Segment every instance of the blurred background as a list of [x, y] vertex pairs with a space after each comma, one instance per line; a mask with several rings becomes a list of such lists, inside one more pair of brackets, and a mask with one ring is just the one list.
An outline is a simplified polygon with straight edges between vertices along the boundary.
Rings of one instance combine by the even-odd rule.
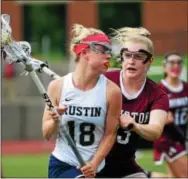
[[[171, 51], [177, 51], [184, 55], [184, 67], [181, 78], [187, 81], [188, 53], [188, 23], [187, 19], [188, 9], [188, 1], [140, 1], [142, 0], [122, 1], [71, 1], [34, 1], [28, 0], [10, 1], [2, 0], [2, 12], [11, 15], [11, 25], [13, 32], [13, 36], [17, 41], [24, 40], [29, 42], [32, 47], [32, 55], [37, 58], [44, 61], [48, 61], [50, 68], [60, 75], [64, 75], [74, 69], [74, 64], [71, 60], [68, 53], [70, 32], [71, 27], [75, 23], [80, 23], [86, 26], [99, 28], [110, 34], [110, 28], [119, 28], [125, 26], [137, 27], [142, 26], [146, 28], [151, 32], [155, 50], [155, 60], [149, 72], [148, 76], [152, 79], [157, 82], [163, 77], [162, 62], [164, 53]], [[41, 127], [44, 104], [35, 86], [29, 77], [19, 76], [24, 70], [18, 66], [3, 64], [1, 76], [2, 76], [1, 128], [2, 160], [1, 159], [3, 173], [5, 177], [47, 177], [48, 157], [55, 141], [45, 142], [42, 137]], [[153, 165], [152, 147], [152, 143], [144, 141], [140, 141], [140, 149], [138, 155], [138, 161], [144, 169], [159, 171], [165, 171], [164, 165], [160, 166]], [[46, 88], [51, 79], [43, 74], [38, 75]], [[119, 68], [120, 66], [112, 59], [111, 64], [111, 68]]]

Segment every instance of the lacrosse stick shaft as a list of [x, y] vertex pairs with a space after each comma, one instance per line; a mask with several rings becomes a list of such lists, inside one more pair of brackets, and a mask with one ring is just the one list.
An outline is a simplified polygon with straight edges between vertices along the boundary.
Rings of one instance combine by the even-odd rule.
[[50, 77], [54, 79], [58, 79], [61, 77], [55, 73], [55, 72], [50, 69], [49, 69], [47, 64], [35, 58], [31, 57], [31, 63], [35, 71], [39, 72], [43, 72], [49, 76]]
[[58, 75], [54, 72], [48, 68], [46, 67], [44, 67], [43, 66], [42, 71], [50, 77], [54, 79], [58, 79], [61, 77]]
[[[53, 112], [57, 112], [56, 111], [53, 105], [52, 104], [51, 100], [50, 100], [44, 87], [39, 78], [34, 70], [30, 72], [29, 73], [32, 79], [36, 85], [40, 93], [44, 99], [46, 103]], [[81, 166], [83, 166], [85, 163], [77, 148], [76, 147], [76, 146], [73, 140], [69, 134], [68, 130], [64, 124], [62, 127], [62, 131], [67, 140], [69, 144], [76, 156]]]

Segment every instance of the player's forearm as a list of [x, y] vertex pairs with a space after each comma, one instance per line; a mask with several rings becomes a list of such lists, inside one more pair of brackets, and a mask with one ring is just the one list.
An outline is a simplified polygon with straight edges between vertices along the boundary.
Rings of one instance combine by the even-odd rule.
[[110, 151], [112, 147], [115, 142], [116, 137], [116, 133], [113, 134], [105, 135], [100, 143], [99, 147], [91, 162], [96, 166], [97, 169], [98, 167], [102, 161], [103, 161]]
[[43, 122], [42, 130], [43, 134], [43, 136], [45, 139], [49, 140], [53, 134], [57, 131], [57, 122], [55, 122], [55, 121], [51, 119], [52, 120], [47, 120]]
[[163, 129], [162, 127], [156, 124], [138, 124], [138, 123], [134, 126], [136, 127], [132, 130], [135, 132], [143, 138], [150, 141], [153, 141], [160, 137], [162, 133]]

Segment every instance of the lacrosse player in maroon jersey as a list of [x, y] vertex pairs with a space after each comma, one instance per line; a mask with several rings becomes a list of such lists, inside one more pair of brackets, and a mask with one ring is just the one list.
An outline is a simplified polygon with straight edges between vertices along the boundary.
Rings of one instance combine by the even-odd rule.
[[[186, 141], [186, 129], [188, 122], [188, 83], [187, 83], [179, 79], [182, 70], [183, 64], [183, 57], [179, 54], [175, 52], [172, 52], [165, 55], [164, 66], [165, 78], [161, 80], [160, 85], [168, 95], [169, 101], [169, 114], [168, 120], [163, 132], [162, 136], [154, 142], [154, 157], [156, 164], [162, 164], [163, 160], [166, 160], [168, 167], [168, 171], [166, 176], [173, 177], [184, 177], [184, 178], [188, 177], [188, 164], [187, 153], [185, 145]], [[158, 176], [155, 172], [152, 175], [153, 177]]]
[[[120, 126], [117, 135], [116, 142], [106, 159], [106, 164], [103, 170], [97, 174], [97, 177], [116, 178], [121, 178], [125, 177], [134, 178], [147, 177], [143, 169], [139, 167], [135, 160], [135, 154], [139, 138], [141, 137], [147, 140], [152, 141], [156, 140], [161, 135], [167, 119], [167, 112], [169, 107], [167, 94], [162, 90], [160, 86], [148, 78], [146, 76], [152, 62], [154, 53], [153, 44], [149, 37], [150, 36], [150, 32], [143, 28], [122, 28], [115, 31], [115, 36], [111, 39], [120, 44], [120, 57], [122, 64], [122, 70], [112, 71], [106, 73], [107, 77], [118, 85], [121, 89], [123, 98], [122, 109], [122, 115], [120, 119]], [[127, 128], [131, 126], [133, 127], [128, 131]]]

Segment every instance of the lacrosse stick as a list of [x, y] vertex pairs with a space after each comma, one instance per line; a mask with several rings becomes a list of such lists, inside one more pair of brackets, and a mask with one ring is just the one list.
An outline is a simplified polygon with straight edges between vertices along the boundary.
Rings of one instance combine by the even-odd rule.
[[[2, 29], [1, 34], [1, 41], [2, 49], [5, 53], [9, 58], [3, 58], [5, 59], [7, 63], [11, 64], [12, 63], [21, 63], [25, 68], [25, 69], [29, 74], [36, 85], [45, 102], [48, 106], [50, 110], [57, 113], [57, 112], [52, 103], [45, 89], [36, 73], [34, 68], [32, 64], [32, 59], [30, 55], [29, 54], [29, 50], [27, 54], [22, 48], [21, 44], [20, 44], [13, 40], [12, 36], [11, 35], [11, 28], [9, 24], [10, 20], [10, 16], [7, 14], [2, 14], [1, 17], [1, 25]], [[76, 146], [73, 140], [69, 134], [68, 130], [65, 125], [62, 125], [62, 131], [68, 142], [70, 146], [78, 160], [81, 166], [85, 165], [85, 163]]]

